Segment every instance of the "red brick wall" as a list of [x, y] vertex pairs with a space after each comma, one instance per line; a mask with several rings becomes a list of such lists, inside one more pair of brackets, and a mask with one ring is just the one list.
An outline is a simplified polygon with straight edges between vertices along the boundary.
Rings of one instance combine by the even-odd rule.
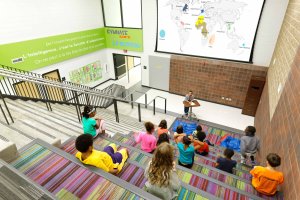
[[[251, 77], [252, 75], [266, 77], [267, 72], [267, 68], [250, 64], [223, 61], [182, 56], [177, 56], [171, 55], [170, 74], [170, 92], [173, 93], [184, 95], [191, 89], [194, 93], [195, 97], [205, 100], [241, 108], [243, 107]], [[224, 100], [220, 97], [231, 98], [232, 101]]]
[[300, 199], [300, 194], [299, 190], [300, 184], [300, 47], [299, 47], [286, 82], [272, 119], [270, 121], [269, 108], [269, 99], [268, 84], [266, 84], [255, 118], [255, 125], [257, 129], [257, 134], [260, 138], [262, 143], [262, 148], [259, 156], [262, 162], [267, 154], [271, 152], [278, 153], [282, 159], [282, 164], [279, 168], [279, 170], [283, 171], [285, 178], [285, 182], [283, 185], [282, 190], [284, 193], [285, 199], [292, 200]]

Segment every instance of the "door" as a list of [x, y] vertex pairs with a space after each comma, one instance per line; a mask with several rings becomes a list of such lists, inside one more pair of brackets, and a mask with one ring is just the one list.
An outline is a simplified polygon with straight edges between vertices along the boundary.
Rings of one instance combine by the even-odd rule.
[[[45, 87], [47, 92], [48, 98], [49, 100], [58, 101], [64, 101], [65, 99], [64, 93], [62, 89], [56, 87], [46, 86]], [[45, 73], [41, 76], [51, 78], [51, 80], [59, 82], [61, 82], [60, 74], [59, 73], [58, 69], [56, 69], [56, 70]]]
[[116, 79], [119, 79], [125, 76], [126, 74], [127, 69], [126, 68], [126, 56], [119, 54], [113, 54], [114, 65], [115, 71], [115, 75]]
[[242, 111], [242, 114], [253, 116], [255, 116], [258, 105], [262, 94], [265, 83], [265, 77], [262, 77], [252, 76], [249, 86], [245, 101]]

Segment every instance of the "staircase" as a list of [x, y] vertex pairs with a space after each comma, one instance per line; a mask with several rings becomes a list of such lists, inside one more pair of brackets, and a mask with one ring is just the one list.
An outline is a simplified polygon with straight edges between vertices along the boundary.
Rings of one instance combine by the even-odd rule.
[[[1, 128], [4, 127], [7, 132], [0, 132], [1, 137], [6, 138], [10, 141], [16, 143], [19, 150], [19, 155], [10, 164], [60, 199], [69, 198], [80, 198], [84, 199], [93, 198], [89, 195], [94, 192], [88, 191], [79, 187], [85, 185], [84, 179], [89, 183], [93, 180], [95, 184], [88, 187], [97, 188], [101, 187], [97, 183], [107, 184], [109, 188], [120, 191], [116, 197], [129, 196], [137, 199], [145, 197], [140, 193], [146, 180], [143, 175], [145, 167], [151, 159], [152, 155], [141, 151], [132, 136], [133, 131], [139, 130], [143, 130], [143, 124], [134, 119], [127, 116], [120, 115], [120, 123], [115, 122], [115, 117], [113, 112], [106, 109], [97, 109], [97, 114], [106, 120], [107, 124], [107, 132], [111, 137], [98, 137], [94, 142], [95, 148], [100, 149], [111, 143], [115, 143], [119, 148], [124, 147], [128, 148], [130, 153], [130, 158], [121, 173], [117, 175], [117, 182], [112, 182], [110, 174], [105, 173], [101, 170], [90, 167], [84, 166], [71, 154], [75, 154], [74, 142], [76, 137], [82, 133], [82, 129], [81, 125], [77, 120], [75, 106], [58, 104], [51, 104], [53, 111], [48, 111], [44, 103], [29, 101], [5, 99], [15, 121], [15, 123], [7, 126], [1, 117]], [[273, 197], [268, 197], [257, 193], [251, 185], [251, 177], [249, 173], [250, 168], [245, 165], [238, 165], [233, 175], [214, 168], [216, 156], [224, 150], [220, 147], [216, 146], [210, 148], [211, 151], [208, 157], [200, 156], [195, 156], [195, 164], [191, 170], [177, 165], [177, 171], [181, 181], [182, 186], [180, 190], [178, 199], [283, 199], [282, 192]], [[216, 131], [216, 128], [208, 125], [202, 124], [209, 137], [217, 137], [220, 132]], [[54, 144], [61, 147], [62, 151], [48, 144], [60, 139], [61, 145]], [[100, 191], [92, 197], [100, 197]], [[79, 178], [79, 173], [83, 173], [82, 178]], [[131, 190], [125, 186], [135, 187]], [[235, 157], [239, 159], [239, 154]], [[14, 137], [9, 133], [13, 133]], [[22, 140], [26, 137], [26, 141]], [[71, 185], [75, 181], [75, 185]]]
[[[144, 129], [143, 124], [137, 120], [126, 115], [117, 113], [119, 124], [116, 120], [116, 113], [104, 107], [114, 102], [112, 95], [121, 95], [122, 88], [114, 85], [116, 93], [97, 94], [97, 90], [76, 85], [55, 82], [54, 80], [45, 80], [40, 77], [35, 78], [30, 75], [23, 75], [20, 79], [49, 87], [64, 88], [67, 100], [61, 101], [54, 99], [40, 99], [29, 98], [21, 99], [15, 95], [8, 94], [0, 95], [10, 98], [4, 98], [6, 105], [4, 105], [4, 101], [0, 101], [0, 105], [3, 109], [7, 106], [14, 122], [8, 125], [4, 117], [0, 117], [0, 144], [3, 149], [0, 148], [0, 156], [6, 160], [17, 170], [13, 174], [21, 173], [31, 180], [34, 185], [42, 186], [45, 191], [59, 199], [158, 199], [143, 190], [145, 179], [143, 175], [146, 166], [150, 161], [153, 155], [142, 151], [132, 136], [133, 132]], [[280, 191], [271, 197], [260, 194], [252, 187], [251, 182], [250, 167], [246, 165], [237, 165], [233, 175], [215, 168], [217, 156], [223, 152], [223, 148], [216, 146], [210, 148], [211, 152], [206, 156], [195, 155], [195, 164], [191, 170], [177, 165], [177, 172], [182, 184], [177, 199], [236, 199], [240, 200], [283, 199], [283, 195]], [[120, 148], [128, 148], [130, 156], [122, 171], [115, 176], [94, 167], [83, 165], [73, 156], [76, 152], [74, 145], [75, 138], [83, 133], [81, 124], [78, 119], [84, 105], [86, 104], [97, 105], [97, 116], [105, 119], [107, 126], [106, 132], [109, 137], [99, 136], [94, 140], [95, 148], [101, 150], [110, 143], [114, 143]], [[198, 122], [203, 128], [211, 142], [218, 144], [224, 134], [229, 134], [234, 137], [241, 137], [240, 133], [232, 129], [203, 121]], [[18, 74], [5, 71], [9, 79], [18, 79]], [[240, 155], [237, 151], [234, 159], [239, 160]], [[68, 96], [68, 92], [77, 94]], [[109, 87], [106, 92], [113, 91]], [[5, 110], [6, 117], [10, 115]], [[179, 152], [176, 150], [176, 160]], [[9, 155], [4, 151], [10, 151]], [[172, 135], [172, 124], [170, 130]]]

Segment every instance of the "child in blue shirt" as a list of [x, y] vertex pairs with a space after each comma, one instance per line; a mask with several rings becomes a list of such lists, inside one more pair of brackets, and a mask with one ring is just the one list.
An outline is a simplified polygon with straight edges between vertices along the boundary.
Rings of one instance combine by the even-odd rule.
[[[189, 136], [184, 136], [182, 140], [182, 142], [178, 142], [177, 145], [180, 155], [179, 154], [178, 164], [181, 166], [188, 168], [192, 168], [194, 161], [194, 154], [195, 150], [198, 150], [201, 146], [201, 145], [197, 143], [199, 141], [194, 140], [192, 136], [188, 137]], [[191, 145], [192, 142], [194, 142], [198, 145], [195, 146]]]
[[224, 152], [224, 157], [219, 157], [217, 160], [216, 164], [216, 168], [220, 169], [221, 170], [225, 171], [229, 173], [233, 173], [233, 168], [236, 167], [237, 162], [235, 160], [231, 160], [232, 156], [234, 155], [234, 151], [230, 149], [225, 149]]

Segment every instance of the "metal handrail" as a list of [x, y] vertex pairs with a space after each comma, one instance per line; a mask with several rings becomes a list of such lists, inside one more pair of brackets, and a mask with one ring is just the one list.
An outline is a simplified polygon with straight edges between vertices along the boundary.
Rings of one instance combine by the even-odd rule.
[[[120, 98], [107, 94], [105, 94], [98, 90], [92, 90], [85, 87], [80, 87], [66, 84], [65, 82], [59, 82], [45, 79], [41, 77], [37, 78], [30, 75], [25, 75], [15, 71], [14, 72], [6, 70], [0, 69], [0, 75], [6, 77], [0, 81], [0, 83], [4, 82], [7, 86], [6, 81], [7, 81], [11, 84], [10, 80], [11, 79], [13, 83], [18, 83], [21, 81], [35, 83], [38, 89], [40, 96], [36, 97], [29, 97], [23, 96], [19, 98], [35, 99], [40, 100], [46, 103], [48, 110], [52, 110], [50, 102], [60, 102], [75, 105], [78, 116], [78, 120], [81, 121], [80, 106], [87, 104], [81, 103], [78, 97], [78, 93], [83, 93], [93, 98], [97, 97], [101, 97], [111, 99], [114, 104], [116, 116], [116, 121], [119, 122], [117, 107], [117, 103], [118, 101], [130, 103], [138, 106], [139, 111], [138, 114], [139, 121], [141, 121], [140, 105], [146, 105], [142, 103], [137, 103], [133, 101], [127, 100]], [[72, 102], [66, 102], [66, 100], [54, 100], [50, 98], [49, 94], [54, 95], [56, 91], [50, 91], [51, 87], [62, 89], [66, 96], [68, 91], [73, 98], [75, 100]], [[15, 92], [15, 94], [12, 94], [9, 92], [6, 94], [2, 94], [5, 96], [12, 96], [16, 97], [21, 96]], [[29, 94], [28, 87], [28, 85], [25, 85], [26, 90]], [[50, 88], [48, 92], [45, 88], [45, 86]], [[100, 107], [96, 103], [95, 107]], [[12, 87], [10, 89], [14, 89], [12, 85], [9, 85]], [[3, 89], [6, 93], [4, 86]], [[7, 89], [9, 91], [9, 90], [8, 86]]]
[[166, 115], [167, 111], [167, 98], [159, 96], [156, 96], [153, 100], [148, 103], [148, 105], [152, 103], [153, 101], [153, 113], [155, 116], [156, 108], [156, 98], [160, 98], [165, 100], [165, 107], [164, 112]]
[[[133, 94], [135, 93], [139, 93], [145, 95], [145, 105], [144, 103], [146, 109], [147, 107], [147, 94], [145, 92], [137, 91], [139, 90], [135, 90], [129, 94], [125, 97], [122, 99], [126, 100], [129, 95], [130, 97], [130, 99], [133, 103]], [[134, 106], [131, 102], [132, 109]]]
[[[35, 72], [30, 72], [23, 70], [22, 70], [15, 68], [0, 64], [0, 70], [3, 70], [8, 69], [10, 73], [11, 72], [16, 72], [20, 75], [22, 76], [23, 75], [30, 74], [37, 78], [39, 78], [43, 80], [50, 80], [54, 81], [53, 80], [57, 82], [59, 80], [51, 77], [45, 76], [44, 77], [40, 74], [34, 73]], [[94, 89], [93, 88], [86, 86], [81, 85], [67, 81], [62, 81], [70, 85], [82, 88], [83, 87], [90, 89]], [[24, 74], [20, 74], [21, 71]]]

